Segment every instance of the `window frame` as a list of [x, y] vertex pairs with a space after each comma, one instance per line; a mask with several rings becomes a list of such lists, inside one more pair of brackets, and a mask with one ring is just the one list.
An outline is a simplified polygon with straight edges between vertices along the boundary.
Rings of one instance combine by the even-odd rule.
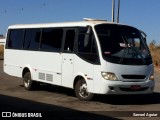
[[[100, 65], [100, 59], [99, 55], [98, 46], [94, 32], [92, 27], [91, 26], [87, 26], [85, 27], [79, 27], [77, 31], [77, 36], [76, 40], [75, 44], [76, 42], [75, 46], [76, 50], [75, 48], [76, 55], [85, 61], [92, 64], [96, 65]], [[79, 53], [78, 48], [78, 40], [79, 32], [81, 28], [87, 28], [87, 27], [91, 29], [92, 35], [91, 34], [92, 38], [93, 41], [92, 42], [92, 45], [94, 41], [95, 44], [96, 49], [95, 47], [96, 50], [96, 53], [95, 54], [85, 53]], [[88, 57], [89, 54], [93, 56], [91, 57], [96, 56], [97, 57], [95, 61], [92, 61], [84, 57], [84, 55], [87, 55]], [[86, 34], [85, 32], [84, 34]]]
[[[75, 44], [77, 37], [77, 27], [67, 27], [69, 28], [64, 28], [64, 33], [63, 40], [62, 44], [63, 43], [62, 47], [62, 51], [63, 53], [67, 53], [74, 54], [75, 52]], [[66, 35], [68, 30], [69, 31], [70, 30], [74, 30], [75, 32], [74, 40], [73, 45], [73, 50], [72, 51], [68, 51], [64, 49], [66, 40]]]
[[[39, 51], [40, 49], [40, 44], [42, 32], [42, 29], [40, 28], [24, 28], [24, 35], [23, 46], [23, 50], [32, 51]], [[37, 49], [33, 49], [27, 48], [29, 49], [24, 48], [26, 40], [25, 39], [26, 35], [26, 31], [29, 30], [36, 30], [34, 29], [39, 29], [40, 30], [39, 43], [38, 48]]]
[[[65, 32], [63, 27], [44, 27], [46, 28], [41, 28], [41, 33], [40, 44], [40, 48], [39, 46], [40, 51], [45, 52], [62, 52], [63, 41]], [[62, 29], [63, 31], [62, 37], [61, 40], [61, 45], [59, 50], [43, 50], [42, 47], [42, 41], [43, 33], [44, 29], [55, 29], [53, 30], [58, 29]]]
[[[8, 49], [21, 50], [23, 50], [24, 38], [25, 29], [23, 28], [19, 28], [21, 29], [8, 29], [6, 43], [5, 48]], [[9, 44], [11, 36], [11, 32], [15, 30], [22, 30], [22, 38], [21, 47], [17, 48], [11, 47], [9, 47]]]

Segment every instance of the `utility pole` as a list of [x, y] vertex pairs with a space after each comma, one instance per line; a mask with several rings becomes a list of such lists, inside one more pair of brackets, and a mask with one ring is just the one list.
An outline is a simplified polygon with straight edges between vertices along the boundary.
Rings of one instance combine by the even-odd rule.
[[118, 0], [118, 4], [117, 15], [117, 23], [119, 23], [119, 18], [120, 6], [120, 0]]
[[[112, 22], [115, 22], [115, 0], [112, 0]], [[118, 4], [117, 13], [117, 18], [116, 22], [119, 23], [119, 19], [120, 9], [120, 0], [118, 0]]]
[[112, 22], [114, 22], [115, 10], [115, 0], [112, 0]]

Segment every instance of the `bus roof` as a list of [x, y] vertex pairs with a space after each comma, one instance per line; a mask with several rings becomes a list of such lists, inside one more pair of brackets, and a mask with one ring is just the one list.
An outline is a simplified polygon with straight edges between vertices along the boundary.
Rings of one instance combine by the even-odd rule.
[[84, 20], [86, 21], [72, 22], [66, 22], [52, 23], [48, 23], [34, 24], [24, 24], [12, 25], [8, 27], [8, 29], [25, 28], [38, 28], [53, 27], [78, 27], [89, 26], [87, 25], [93, 26], [99, 24], [118, 24], [120, 23], [109, 22], [105, 20], [90, 19], [86, 18]]

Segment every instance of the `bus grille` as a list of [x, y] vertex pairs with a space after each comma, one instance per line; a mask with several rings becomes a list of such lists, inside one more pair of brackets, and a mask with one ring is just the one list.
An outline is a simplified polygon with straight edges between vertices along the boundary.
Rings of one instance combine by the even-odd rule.
[[145, 79], [147, 77], [144, 75], [123, 75], [121, 76], [125, 79]]

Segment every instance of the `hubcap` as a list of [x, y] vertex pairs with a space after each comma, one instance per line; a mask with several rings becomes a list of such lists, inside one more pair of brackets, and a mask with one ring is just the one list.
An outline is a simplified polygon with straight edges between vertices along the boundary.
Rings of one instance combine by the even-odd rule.
[[30, 82], [30, 81], [27, 77], [24, 81], [24, 86], [27, 87], [29, 86]]
[[80, 86], [79, 91], [79, 95], [84, 98], [87, 98], [89, 95], [89, 93], [87, 89], [87, 84], [84, 83]]

